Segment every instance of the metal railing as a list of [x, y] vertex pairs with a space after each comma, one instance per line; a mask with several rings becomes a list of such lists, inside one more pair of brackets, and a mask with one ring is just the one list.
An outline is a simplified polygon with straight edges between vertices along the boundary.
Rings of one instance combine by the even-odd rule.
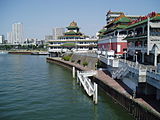
[[96, 72], [94, 71], [82, 71], [84, 72], [77, 71], [77, 82], [80, 82], [80, 86], [82, 83], [82, 85], [84, 89], [88, 95], [89, 96], [93, 96], [93, 100], [96, 105], [98, 101], [98, 87], [96, 83], [94, 82], [93, 84], [91, 81], [87, 76], [91, 76], [96, 74]]

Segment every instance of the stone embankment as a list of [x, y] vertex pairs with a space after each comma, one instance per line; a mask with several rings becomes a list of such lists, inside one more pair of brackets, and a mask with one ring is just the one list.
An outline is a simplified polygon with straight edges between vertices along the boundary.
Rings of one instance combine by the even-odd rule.
[[[103, 88], [106, 93], [110, 96], [118, 103], [131, 113], [136, 119], [143, 120], [160, 120], [160, 113], [158, 112], [154, 109], [147, 103], [142, 99], [140, 98], [134, 98], [126, 91], [124, 87], [121, 86], [118, 82], [113, 79], [108, 75], [104, 72], [100, 70], [97, 70], [97, 75], [92, 77], [94, 78], [92, 80], [96, 82], [101, 88]], [[61, 59], [53, 58], [48, 57], [47, 60], [49, 62], [58, 64], [68, 68], [71, 69], [74, 67], [78, 70], [86, 71], [87, 70], [91, 70], [95, 69], [97, 60], [96, 58], [87, 57], [83, 56], [79, 56], [75, 55], [74, 57], [73, 55], [70, 61], [65, 61]], [[84, 67], [83, 64], [84, 60], [88, 62], [88, 65]]]
[[99, 59], [95, 58], [87, 56], [88, 57], [85, 56], [73, 54], [70, 61], [74, 63], [77, 63], [83, 66], [83, 63], [87, 62], [85, 63], [87, 63], [87, 67], [91, 69], [95, 69], [94, 70], [96, 69], [96, 64], [98, 60]]
[[48, 55], [48, 52], [44, 51], [25, 51], [27, 50], [23, 51], [21, 50], [19, 51], [8, 51], [8, 54], [14, 54], [27, 55]]

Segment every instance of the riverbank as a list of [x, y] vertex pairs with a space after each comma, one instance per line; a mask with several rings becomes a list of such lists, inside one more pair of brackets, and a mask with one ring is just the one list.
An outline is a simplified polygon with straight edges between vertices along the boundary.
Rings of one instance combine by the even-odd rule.
[[8, 51], [7, 50], [8, 54], [15, 54], [28, 55], [48, 55], [48, 53], [49, 52], [45, 51], [31, 50], [18, 50], [14, 51]]
[[[106, 93], [112, 97], [115, 101], [121, 105], [133, 115], [136, 119], [147, 120], [160, 120], [160, 113], [158, 112], [142, 99], [140, 98], [133, 98], [132, 95], [129, 94], [118, 82], [113, 79], [103, 71], [99, 70], [97, 70], [97, 73], [99, 73], [95, 76], [93, 76], [93, 81], [95, 81], [100, 87], [104, 89]], [[61, 65], [70, 69], [72, 69], [72, 67], [74, 67], [78, 70], [82, 70], [83, 71], [87, 70], [91, 70], [90, 68], [81, 66], [81, 65], [68, 61], [60, 60], [62, 59], [50, 58], [48, 56], [47, 61], [48, 62], [55, 63]]]

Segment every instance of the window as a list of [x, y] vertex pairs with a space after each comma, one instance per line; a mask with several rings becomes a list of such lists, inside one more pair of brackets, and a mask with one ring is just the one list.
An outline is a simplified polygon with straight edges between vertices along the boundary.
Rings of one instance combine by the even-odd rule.
[[121, 45], [117, 45], [117, 52], [121, 52]]
[[123, 31], [119, 32], [119, 35], [126, 35], [128, 33], [126, 31]]
[[116, 37], [118, 35], [118, 31], [116, 31], [115, 34]]

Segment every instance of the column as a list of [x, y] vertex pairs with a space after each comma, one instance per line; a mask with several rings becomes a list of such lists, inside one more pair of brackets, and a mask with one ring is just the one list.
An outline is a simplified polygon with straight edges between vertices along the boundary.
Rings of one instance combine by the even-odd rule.
[[157, 66], [157, 54], [155, 52], [154, 59], [154, 66]]
[[155, 47], [154, 58], [154, 66], [157, 66], [157, 51], [158, 51], [157, 47]]
[[145, 28], [145, 26], [142, 26], [142, 34], [144, 34]]
[[72, 72], [73, 78], [75, 78], [75, 67], [73, 67]]
[[144, 53], [142, 53], [142, 63], [144, 63]]

